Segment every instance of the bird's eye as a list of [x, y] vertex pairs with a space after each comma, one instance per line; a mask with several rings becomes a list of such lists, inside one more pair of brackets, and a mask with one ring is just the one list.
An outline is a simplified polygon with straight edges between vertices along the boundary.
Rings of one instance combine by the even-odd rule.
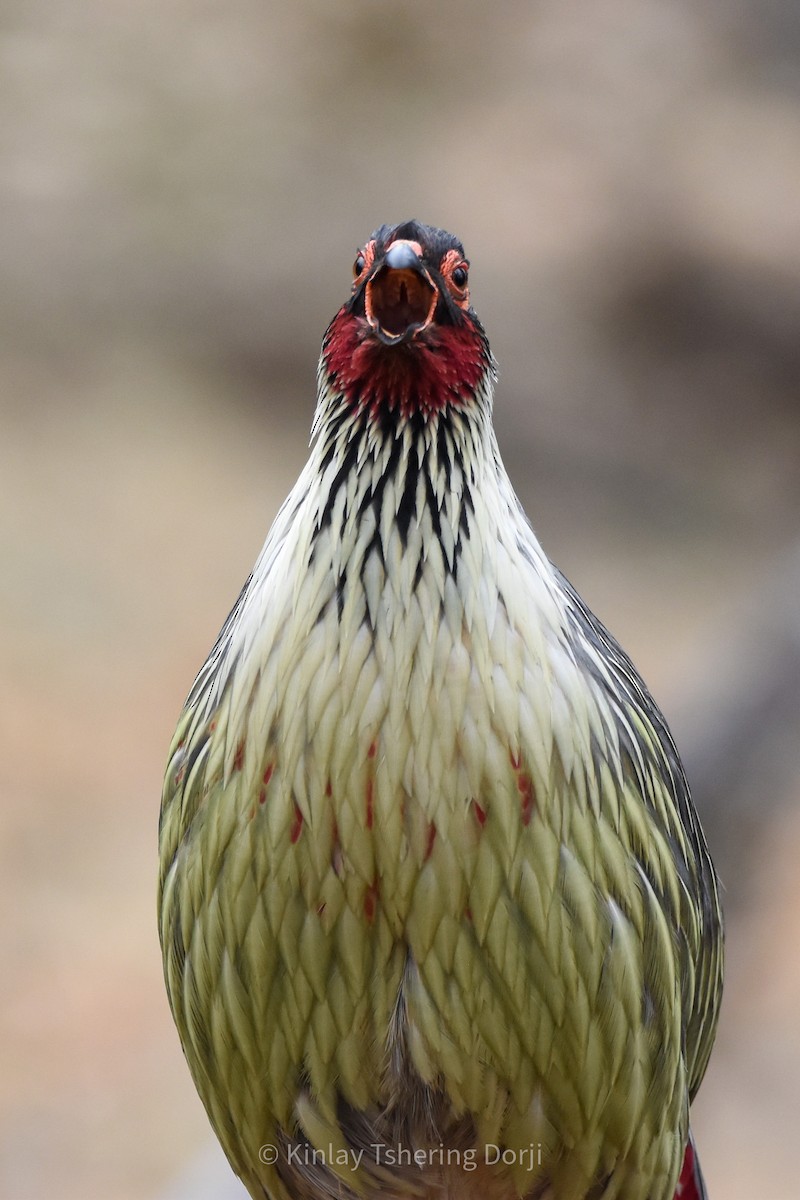
[[468, 277], [468, 272], [466, 266], [460, 265], [453, 270], [451, 278], [456, 287], [463, 289], [466, 285]]
[[353, 265], [353, 272], [355, 279], [361, 274], [364, 269], [366, 261], [364, 255], [360, 251], [357, 255]]

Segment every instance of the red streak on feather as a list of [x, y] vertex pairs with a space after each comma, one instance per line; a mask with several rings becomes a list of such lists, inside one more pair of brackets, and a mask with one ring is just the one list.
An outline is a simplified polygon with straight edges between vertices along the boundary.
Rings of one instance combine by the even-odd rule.
[[244, 752], [244, 741], [240, 741], [237, 745], [233, 761], [233, 770], [236, 771], [241, 770], [243, 764]]
[[517, 787], [521, 797], [521, 822], [526, 827], [530, 822], [535, 807], [536, 797], [534, 786], [530, 774], [526, 771], [521, 769], [522, 758], [521, 753], [516, 755], [513, 751], [509, 751], [509, 758], [513, 769], [517, 776]]
[[337, 878], [341, 878], [344, 870], [343, 856], [340, 841], [338, 826], [335, 816], [332, 818], [331, 833], [331, 866], [333, 871]]
[[263, 773], [263, 786], [260, 790], [258, 799], [260, 805], [264, 805], [267, 798], [266, 790], [271, 780], [275, 764], [269, 763]]
[[480, 828], [485, 825], [487, 818], [487, 813], [477, 801], [473, 799], [472, 803], [473, 809]]
[[431, 856], [437, 833], [437, 829], [434, 822], [430, 821], [428, 826], [426, 846], [423, 861], [427, 862]]
[[373, 882], [366, 890], [364, 898], [364, 914], [366, 919], [370, 924], [374, 921], [379, 891], [378, 881], [374, 880]]
[[301, 834], [304, 819], [302, 812], [295, 803], [293, 821], [290, 832], [290, 840], [292, 844], [296, 844]]
[[373, 791], [373, 781], [371, 777], [367, 780], [366, 799], [366, 827], [371, 830], [373, 826], [374, 818]]
[[522, 825], [527, 826], [530, 822], [535, 804], [535, 793], [532, 780], [528, 774], [524, 772], [520, 772], [517, 783], [518, 789], [521, 795], [521, 815]]

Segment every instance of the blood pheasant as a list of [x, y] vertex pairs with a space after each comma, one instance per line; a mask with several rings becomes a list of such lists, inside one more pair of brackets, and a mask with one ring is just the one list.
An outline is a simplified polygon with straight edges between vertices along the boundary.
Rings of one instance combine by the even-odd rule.
[[629, 659], [543, 553], [503, 469], [491, 422], [495, 364], [468, 294], [468, 262], [456, 237], [414, 221], [377, 230], [355, 259], [353, 291], [327, 330], [322, 347], [311, 455], [189, 696], [172, 744], [161, 810], [160, 930], [169, 999], [194, 1081], [227, 1156], [254, 1198], [482, 1197], [551, 1200], [691, 1200], [705, 1195], [687, 1119], [713, 1043], [721, 989], [723, 936], [715, 875], [670, 731]]

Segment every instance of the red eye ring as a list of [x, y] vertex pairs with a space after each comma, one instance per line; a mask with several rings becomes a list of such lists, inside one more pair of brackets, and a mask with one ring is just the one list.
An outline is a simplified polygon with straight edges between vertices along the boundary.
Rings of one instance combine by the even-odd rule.
[[357, 278], [363, 271], [366, 265], [366, 260], [364, 254], [359, 251], [354, 262], [353, 267], [354, 278]]

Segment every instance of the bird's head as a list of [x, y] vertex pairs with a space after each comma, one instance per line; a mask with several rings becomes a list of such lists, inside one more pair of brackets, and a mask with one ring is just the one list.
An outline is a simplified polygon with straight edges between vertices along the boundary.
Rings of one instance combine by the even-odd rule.
[[451, 234], [413, 220], [396, 226], [382, 225], [358, 251], [353, 266], [354, 279], [350, 296], [331, 323], [324, 338], [321, 365], [325, 383], [339, 393], [349, 406], [378, 415], [391, 412], [401, 415], [438, 412], [452, 405], [465, 405], [493, 380], [494, 365], [485, 333], [469, 302], [469, 264], [460, 241]]

